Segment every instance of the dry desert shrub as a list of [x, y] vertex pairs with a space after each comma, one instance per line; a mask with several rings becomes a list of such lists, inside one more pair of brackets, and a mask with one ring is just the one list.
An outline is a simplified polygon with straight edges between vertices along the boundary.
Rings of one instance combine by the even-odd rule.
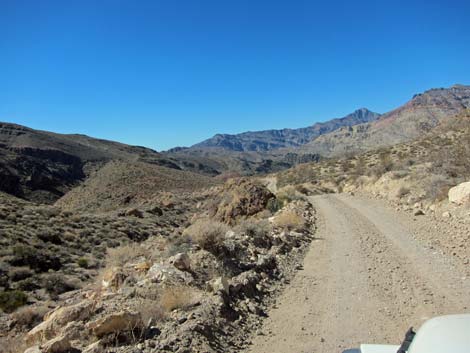
[[139, 257], [143, 256], [147, 257], [148, 253], [147, 249], [146, 249], [139, 244], [131, 244], [113, 248], [108, 249], [106, 260], [107, 267], [121, 267], [127, 263], [131, 262]]
[[238, 225], [235, 229], [235, 232], [244, 234], [251, 238], [253, 242], [256, 246], [266, 246], [269, 242], [268, 235], [271, 230], [271, 224], [266, 220], [261, 220], [257, 221], [251, 220], [245, 220]]
[[426, 198], [433, 202], [438, 202], [447, 199], [449, 189], [453, 186], [452, 181], [448, 178], [442, 175], [431, 175], [429, 179], [426, 184]]
[[184, 230], [183, 235], [188, 236], [203, 249], [208, 251], [214, 254], [218, 254], [222, 248], [226, 233], [229, 229], [228, 226], [220, 222], [207, 219], [200, 219]]
[[269, 233], [270, 229], [270, 223], [265, 220], [257, 221], [249, 220], [245, 220], [238, 225], [235, 229], [235, 232], [239, 233], [243, 233], [250, 237], [255, 238], [264, 237]]
[[148, 327], [155, 323], [164, 319], [166, 315], [164, 309], [159, 301], [154, 300], [144, 299], [136, 304], [135, 310], [140, 313], [142, 324]]
[[177, 286], [175, 287], [168, 287], [164, 289], [161, 295], [159, 302], [161, 307], [165, 312], [169, 312], [178, 309], [183, 309], [187, 307], [191, 304], [193, 293], [191, 288], [187, 286]]
[[306, 227], [305, 226], [305, 221], [303, 217], [292, 211], [287, 211], [278, 215], [275, 219], [275, 225], [279, 227], [283, 228], [287, 230], [301, 230]]
[[13, 290], [9, 291], [0, 291], [0, 309], [5, 312], [9, 313], [26, 304], [28, 298], [27, 294], [22, 291], [18, 290]]
[[15, 326], [23, 328], [29, 329], [40, 323], [43, 319], [44, 316], [50, 309], [45, 306], [38, 306], [36, 307], [31, 306], [25, 307], [19, 309], [12, 314], [12, 319], [15, 324]]
[[288, 185], [279, 190], [276, 196], [277, 200], [283, 205], [285, 205], [290, 202], [297, 199], [301, 198], [295, 186], [291, 185]]

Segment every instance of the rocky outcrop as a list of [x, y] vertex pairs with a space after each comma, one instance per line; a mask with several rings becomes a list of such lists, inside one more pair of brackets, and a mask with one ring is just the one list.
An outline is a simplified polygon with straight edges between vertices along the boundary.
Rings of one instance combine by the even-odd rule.
[[141, 324], [141, 318], [140, 313], [125, 310], [115, 313], [109, 314], [103, 317], [91, 322], [86, 325], [86, 328], [90, 330], [95, 336], [100, 337], [110, 333], [118, 333], [122, 331], [126, 331], [134, 329]]
[[44, 322], [28, 333], [28, 344], [33, 345], [27, 353], [63, 353], [71, 351], [80, 351], [84, 353], [97, 353], [109, 351], [149, 353], [159, 351], [176, 352], [201, 351], [207, 352], [240, 351], [247, 347], [245, 343], [249, 332], [254, 332], [265, 315], [270, 296], [281, 288], [284, 279], [291, 278], [311, 239], [314, 215], [312, 207], [305, 201], [292, 201], [285, 210], [304, 216], [306, 228], [292, 233], [275, 226], [269, 226], [269, 222], [253, 219], [243, 227], [235, 227], [229, 231], [220, 245], [224, 256], [219, 257], [195, 246], [164, 259], [170, 252], [162, 253], [158, 263], [154, 263], [155, 258], [138, 252], [135, 257], [118, 267], [113, 268], [103, 277], [106, 291], [99, 291], [95, 288], [79, 291], [74, 295], [93, 299], [62, 307], [46, 315]]
[[61, 335], [59, 336], [54, 338], [50, 340], [43, 344], [40, 348], [42, 353], [64, 353], [68, 352], [71, 348], [71, 343], [69, 337], [66, 335]]
[[212, 200], [209, 204], [209, 216], [228, 224], [233, 224], [236, 220], [240, 218], [254, 215], [266, 209], [270, 200], [275, 199], [275, 195], [270, 192], [268, 188], [260, 183], [254, 182], [248, 179], [234, 179], [226, 183], [220, 192], [218, 193], [217, 200]]
[[95, 303], [89, 300], [85, 300], [76, 304], [59, 308], [45, 315], [43, 322], [28, 332], [25, 339], [27, 343], [31, 345], [49, 340], [55, 337], [61, 333], [63, 328], [69, 323], [75, 321], [79, 321], [87, 319], [92, 313], [95, 307]]
[[193, 277], [190, 273], [182, 271], [178, 269], [174, 266], [170, 264], [157, 263], [152, 266], [148, 271], [146, 276], [146, 280], [152, 282], [156, 283], [177, 284], [189, 284], [193, 281]]

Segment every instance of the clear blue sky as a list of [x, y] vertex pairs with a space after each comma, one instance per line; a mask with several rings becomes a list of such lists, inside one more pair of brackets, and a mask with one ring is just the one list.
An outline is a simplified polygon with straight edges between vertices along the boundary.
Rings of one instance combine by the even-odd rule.
[[151, 147], [160, 150], [179, 145], [190, 145], [218, 133], [234, 133], [250, 130], [308, 126], [315, 122], [342, 116], [362, 106], [378, 112], [385, 112], [407, 101], [413, 94], [432, 87], [448, 86], [455, 83], [470, 84], [470, 0], [387, 1], [213, 0], [118, 0], [42, 1], [0, 0], [0, 121], [10, 121], [41, 129], [67, 133], [73, 132]]

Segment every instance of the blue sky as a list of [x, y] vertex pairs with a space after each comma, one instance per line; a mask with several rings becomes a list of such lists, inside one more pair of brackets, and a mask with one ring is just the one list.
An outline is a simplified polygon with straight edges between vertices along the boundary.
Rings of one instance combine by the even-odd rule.
[[42, 1], [0, 0], [0, 121], [16, 122], [35, 128], [66, 133], [81, 133], [162, 150], [179, 145], [190, 145], [218, 133], [235, 133], [250, 130], [304, 126], [344, 115], [362, 106], [378, 112], [386, 112], [404, 103], [415, 93], [434, 87], [444, 87], [457, 83], [470, 84], [470, 1], [375, 1], [177, 0], [154, 1], [120, 0]]

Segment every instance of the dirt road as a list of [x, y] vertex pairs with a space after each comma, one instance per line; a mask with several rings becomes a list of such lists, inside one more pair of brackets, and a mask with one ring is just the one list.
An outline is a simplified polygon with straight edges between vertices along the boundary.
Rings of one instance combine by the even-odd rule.
[[304, 267], [296, 276], [278, 300], [276, 306], [270, 311], [260, 334], [255, 337], [248, 353], [272, 353], [319, 352], [332, 353], [341, 352], [345, 349], [356, 347], [361, 343], [382, 343], [399, 344], [406, 330], [411, 326], [419, 327], [425, 319], [442, 314], [470, 312], [470, 282], [458, 272], [449, 259], [420, 245], [411, 236], [404, 222], [392, 211], [365, 199], [342, 195], [326, 195], [311, 198], [319, 214], [317, 238], [313, 243], [304, 261]]

